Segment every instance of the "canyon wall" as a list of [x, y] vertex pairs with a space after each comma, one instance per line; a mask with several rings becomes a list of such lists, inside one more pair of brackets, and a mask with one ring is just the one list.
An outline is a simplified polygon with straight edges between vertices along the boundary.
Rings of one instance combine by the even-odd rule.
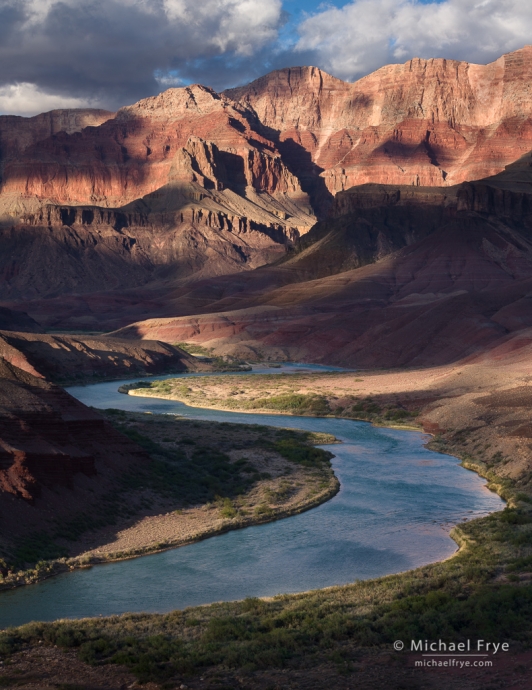
[[[312, 67], [290, 68], [271, 73], [251, 84], [219, 94], [199, 84], [170, 90], [121, 109], [116, 113], [52, 115], [0, 120], [3, 130], [2, 169], [0, 204], [0, 304], [25, 311], [48, 327], [94, 329], [113, 328], [151, 316], [173, 316], [217, 310], [215, 295], [225, 294], [227, 303], [249, 283], [242, 275], [274, 262], [280, 270], [262, 272], [252, 283], [264, 285], [264, 275], [276, 275], [277, 286], [355, 269], [413, 245], [462, 213], [500, 216], [527, 227], [529, 182], [521, 177], [509, 187], [507, 166], [532, 150], [530, 84], [532, 74], [532, 48], [528, 46], [484, 66], [440, 59], [409, 61], [402, 65], [389, 65], [350, 85]], [[506, 182], [494, 179], [504, 173]], [[487, 185], [477, 182], [491, 176]]]
[[527, 88], [532, 76], [532, 47], [528, 46], [484, 66], [442, 59], [413, 59], [402, 65], [388, 65], [354, 83], [343, 82], [314, 67], [289, 68], [271, 73], [248, 85], [219, 94], [200, 85], [172, 89], [119, 110], [114, 117], [109, 113], [65, 111], [42, 115], [20, 123], [21, 118], [0, 119], [3, 171], [1, 194], [36, 197], [60, 204], [88, 204], [109, 207], [123, 206], [173, 182], [194, 182], [208, 189], [230, 189], [245, 196], [247, 190], [293, 198], [308, 210], [307, 187], [318, 208], [329, 195], [357, 184], [371, 183], [430, 186], [450, 185], [494, 175], [532, 148], [531, 106]]
[[62, 204], [90, 204], [116, 208], [142, 197], [172, 182], [197, 182], [208, 189], [222, 189], [225, 185], [243, 192], [248, 187], [271, 194], [294, 195], [297, 200], [303, 196], [297, 180], [286, 168], [273, 142], [252, 130], [248, 122], [249, 113], [208, 88], [197, 85], [180, 89], [172, 89], [119, 110], [114, 118], [108, 120], [98, 127], [90, 127], [72, 134], [62, 131], [46, 139], [41, 139], [25, 149], [22, 156], [6, 154], [1, 191], [2, 195], [28, 195]]
[[[299, 243], [299, 250], [280, 264], [251, 273], [238, 285], [226, 278], [224, 290], [219, 283], [218, 298], [195, 313], [179, 313], [178, 299], [173, 304], [175, 318], [154, 318], [131, 324], [116, 334], [124, 337], [187, 341], [214, 348], [219, 353], [252, 358], [291, 359], [361, 367], [382, 367], [439, 365], [487, 351], [519, 337], [529, 338], [532, 325], [529, 296], [532, 289], [532, 156], [528, 155], [492, 178], [451, 187], [427, 188], [400, 186], [366, 185], [339, 193], [330, 218], [317, 224]], [[199, 305], [201, 284], [194, 298]]]
[[432, 186], [450, 185], [495, 174], [532, 148], [531, 104], [528, 88], [532, 75], [532, 46], [527, 46], [488, 65], [477, 65], [445, 59], [413, 59], [404, 64], [386, 66], [352, 84], [343, 82], [316, 68], [304, 67], [273, 72], [247, 86], [224, 92], [232, 99], [251, 108], [264, 127], [277, 133], [280, 149], [285, 153], [293, 168], [303, 171], [313, 163], [331, 194], [367, 182], [389, 184]]
[[0, 166], [20, 155], [32, 145], [61, 133], [72, 134], [79, 132], [88, 127], [97, 127], [114, 117], [114, 113], [99, 109], [59, 109], [28, 118], [19, 116], [5, 115], [0, 115]]
[[0, 359], [32, 375], [55, 383], [70, 384], [92, 382], [105, 378], [113, 379], [187, 371], [208, 370], [209, 366], [201, 363], [196, 358], [175, 346], [160, 342], [123, 340], [95, 336], [49, 335], [38, 333], [26, 333], [0, 330]]

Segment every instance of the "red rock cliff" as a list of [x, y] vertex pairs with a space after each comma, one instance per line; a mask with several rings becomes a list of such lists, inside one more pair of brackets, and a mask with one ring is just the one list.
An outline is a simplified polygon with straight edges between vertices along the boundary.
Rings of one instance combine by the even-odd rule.
[[368, 182], [430, 186], [450, 185], [495, 174], [532, 147], [532, 102], [529, 96], [529, 86], [532, 76], [532, 46], [527, 46], [488, 65], [477, 65], [445, 59], [413, 59], [402, 65], [388, 65], [352, 84], [345, 83], [313, 67], [294, 68], [271, 73], [248, 86], [224, 92], [227, 96], [253, 109], [262, 124], [278, 133], [280, 142], [290, 142], [289, 152], [300, 169], [305, 163], [305, 153], [310, 153], [331, 193]]
[[97, 464], [102, 461], [102, 442], [110, 444], [106, 459], [111, 465], [117, 461], [117, 449], [130, 457], [130, 462], [149, 461], [139, 448], [109, 426], [99, 415], [77, 401], [63, 390], [0, 359], [0, 500], [3, 492], [33, 502], [40, 496], [43, 487], [73, 487], [75, 475], [80, 473], [89, 477], [97, 474]]
[[[290, 68], [271, 73], [249, 85], [219, 94], [200, 85], [171, 90], [121, 109], [113, 120], [102, 114], [102, 125], [79, 130], [80, 115], [74, 124], [49, 126], [50, 116], [39, 116], [26, 125], [23, 155], [18, 155], [21, 134], [12, 134], [0, 120], [4, 154], [3, 195], [33, 196], [59, 203], [119, 206], [144, 196], [173, 181], [195, 182], [209, 189], [230, 188], [242, 195], [249, 189], [274, 195], [304, 196], [301, 188], [310, 191], [318, 208], [327, 194], [365, 183], [435, 186], [450, 185], [494, 175], [532, 148], [531, 103], [528, 90], [532, 75], [532, 47], [528, 46], [484, 66], [442, 59], [413, 59], [402, 65], [387, 65], [351, 85], [312, 67]], [[47, 127], [51, 136], [43, 140], [42, 133]], [[27, 134], [40, 129], [38, 137]]]

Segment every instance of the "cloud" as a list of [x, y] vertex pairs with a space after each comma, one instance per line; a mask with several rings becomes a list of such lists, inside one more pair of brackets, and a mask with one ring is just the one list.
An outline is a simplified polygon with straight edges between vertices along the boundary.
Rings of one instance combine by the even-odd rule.
[[8, 113], [18, 115], [29, 116], [39, 113], [61, 108], [75, 108], [96, 107], [98, 105], [86, 99], [78, 98], [71, 98], [44, 93], [35, 84], [24, 83], [0, 87], [0, 112]]
[[300, 37], [295, 49], [313, 57], [316, 64], [338, 77], [349, 80], [356, 79], [388, 63], [403, 62], [413, 57], [443, 57], [481, 63], [489, 62], [530, 42], [532, 34], [532, 4], [527, 0], [445, 0], [441, 2], [422, 3], [417, 0], [357, 0], [340, 8], [328, 7], [302, 22], [298, 29]]
[[[46, 94], [59, 102], [62, 97], [65, 103], [78, 99], [112, 109], [158, 92], [167, 83], [179, 83], [180, 72], [196, 61], [214, 60], [220, 56], [238, 60], [245, 60], [276, 40], [278, 29], [282, 22], [282, 0], [0, 0], [0, 88], [19, 90], [24, 85], [24, 93], [29, 95], [28, 84], [34, 85], [35, 93]], [[35, 98], [35, 108], [24, 112], [39, 112], [43, 99]]]
[[[328, 1], [320, 5], [318, 0], [283, 0], [267, 0], [0, 0], [0, 112], [34, 114], [53, 107], [70, 107], [75, 104], [114, 109], [165, 89], [196, 81], [219, 90], [249, 81], [273, 69], [305, 64], [316, 65], [341, 78], [354, 80], [390, 62], [403, 62], [412, 57], [445, 57], [485, 63], [528, 43], [532, 34], [532, 4], [527, 0], [442, 0], [436, 3], [417, 0], [352, 0], [339, 9]], [[292, 17], [284, 10], [292, 8]]]

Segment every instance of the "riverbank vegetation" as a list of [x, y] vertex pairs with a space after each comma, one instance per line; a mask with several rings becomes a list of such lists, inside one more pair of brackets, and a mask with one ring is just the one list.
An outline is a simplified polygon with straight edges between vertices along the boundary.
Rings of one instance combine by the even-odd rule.
[[345, 372], [322, 372], [318, 374], [280, 374], [244, 375], [236, 377], [219, 376], [167, 379], [160, 381], [141, 381], [120, 386], [120, 392], [136, 396], [166, 398], [181, 401], [190, 406], [248, 412], [266, 412], [310, 416], [333, 416], [368, 421], [378, 425], [411, 427], [415, 422], [417, 411], [391, 402], [383, 406], [370, 395], [362, 395], [336, 390], [337, 381], [345, 378]]
[[213, 371], [218, 372], [252, 371], [252, 367], [248, 362], [230, 355], [220, 356], [214, 354], [212, 348], [208, 349], [200, 345], [191, 343], [181, 342], [174, 344], [189, 354], [200, 358], [211, 366]]
[[0, 562], [0, 588], [5, 588], [34, 582], [66, 570], [144, 554], [184, 544], [229, 530], [281, 518], [306, 510], [327, 500], [337, 492], [339, 484], [331, 468], [331, 453], [315, 446], [336, 441], [332, 435], [253, 425], [220, 423], [185, 419], [173, 416], [126, 412], [112, 409], [103, 412], [107, 419], [120, 431], [143, 448], [148, 455], [143, 465], [123, 474], [111, 491], [103, 497], [92, 511], [75, 513], [67, 520], [56, 521], [51, 529], [32, 534], [14, 544], [8, 557]]
[[29, 652], [43, 644], [76, 651], [82, 661], [99, 668], [116, 664], [125, 665], [141, 683], [153, 681], [165, 688], [179, 687], [180, 682], [192, 687], [264, 688], [284, 670], [306, 679], [365, 678], [367, 659], [387, 664], [387, 673], [408, 676], [404, 655], [394, 654], [391, 644], [396, 640], [441, 639], [450, 643], [478, 639], [509, 642], [514, 655], [532, 646], [532, 591], [528, 580], [532, 566], [532, 504], [508, 485], [506, 489], [510, 504], [504, 511], [460, 525], [453, 533], [463, 549], [451, 559], [401, 574], [298, 595], [281, 595], [269, 600], [252, 599], [187, 609], [164, 615], [130, 614], [103, 619], [31, 624], [0, 633], [0, 654], [16, 666], [19, 651]]
[[[509, 505], [501, 512], [459, 524], [451, 533], [461, 548], [453, 558], [404, 573], [303, 594], [216, 604], [160, 615], [130, 614], [111, 618], [26, 625], [0, 634], [0, 650], [15, 672], [26, 659], [54, 645], [67, 657], [80, 659], [104, 675], [109, 668], [124, 667], [142, 683], [150, 681], [170, 690], [175, 687], [258, 690], [287, 688], [425, 688], [444, 689], [528, 688], [532, 661], [532, 476], [530, 472], [530, 388], [510, 378], [507, 370], [481, 366], [437, 368], [414, 372], [386, 372], [254, 377], [248, 388], [245, 376], [183, 379], [162, 388], [138, 390], [138, 394], [174, 397], [190, 404], [238, 409], [261, 400], [258, 410], [275, 411], [263, 403], [285, 407], [276, 411], [316, 415], [316, 404], [329, 415], [362, 419], [385, 425], [422, 426], [433, 432], [430, 448], [459, 457], [464, 466], [486, 477], [490, 488], [503, 496]], [[484, 640], [510, 643], [508, 656], [489, 657], [494, 666], [483, 671], [475, 667], [438, 675], [439, 669], [414, 669], [413, 661], [422, 657], [407, 652], [411, 640], [454, 642]], [[405, 651], [394, 651], [393, 644], [397, 639], [405, 643]]]

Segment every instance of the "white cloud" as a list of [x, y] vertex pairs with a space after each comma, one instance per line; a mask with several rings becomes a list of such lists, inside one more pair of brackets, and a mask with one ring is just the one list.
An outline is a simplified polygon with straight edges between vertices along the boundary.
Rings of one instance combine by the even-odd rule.
[[[326, 2], [298, 26], [299, 37], [294, 52], [294, 23], [286, 24], [279, 40], [279, 32], [286, 18], [282, 0], [0, 0], [0, 110], [4, 112], [32, 113], [56, 107], [92, 104], [112, 110], [169, 87], [197, 80], [218, 90], [248, 81], [272, 69], [298, 64], [313, 64], [350, 81], [392, 62], [403, 62], [412, 57], [446, 57], [484, 63], [532, 41], [532, 2], [528, 0], [446, 0], [425, 4], [419, 0], [351, 0], [340, 9]], [[285, 0], [286, 10], [292, 6]]]
[[60, 109], [94, 107], [99, 107], [95, 104], [86, 99], [78, 98], [69, 98], [58, 95], [48, 94], [39, 89], [35, 84], [25, 83], [20, 83], [0, 87], [0, 114], [7, 113], [16, 115], [29, 116], [56, 109]]
[[502, 54], [519, 48], [532, 41], [532, 4], [527, 0], [449, 0], [424, 4], [416, 0], [356, 0], [340, 8], [329, 7], [305, 20], [299, 27], [300, 38], [295, 51], [311, 51], [321, 67], [343, 79], [356, 79], [390, 62], [403, 62], [412, 57], [444, 57], [483, 63], [496, 59]]
[[[223, 12], [218, 30], [212, 38], [214, 44], [218, 45], [222, 52], [233, 50], [240, 55], [251, 55], [268, 43], [276, 39], [281, 13], [281, 0], [275, 0], [268, 2], [261, 0], [222, 0]], [[221, 4], [212, 0], [209, 4]]]

